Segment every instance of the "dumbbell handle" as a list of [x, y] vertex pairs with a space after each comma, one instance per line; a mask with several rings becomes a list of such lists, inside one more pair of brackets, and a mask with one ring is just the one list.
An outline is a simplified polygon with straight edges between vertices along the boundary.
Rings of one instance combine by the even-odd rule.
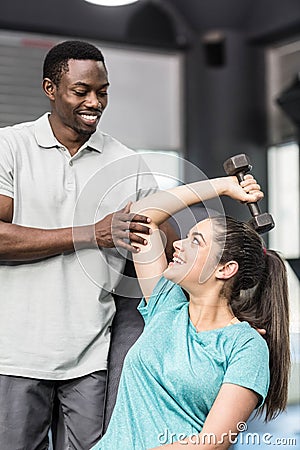
[[[230, 158], [224, 162], [223, 166], [225, 171], [227, 175], [236, 176], [239, 182], [243, 181], [245, 175], [253, 168], [247, 155], [241, 154]], [[261, 213], [260, 209], [257, 202], [247, 203], [249, 209], [252, 216], [252, 218], [248, 223], [259, 233], [265, 233], [271, 230], [275, 226], [274, 221], [272, 217], [269, 213]]]
[[[259, 207], [257, 202], [250, 202], [252, 203], [247, 203], [248, 209], [249, 207], [250, 212], [253, 217], [258, 215], [261, 214], [261, 211]], [[243, 181], [244, 179], [244, 172], [240, 172], [236, 174], [236, 178], [237, 177], [239, 182]]]

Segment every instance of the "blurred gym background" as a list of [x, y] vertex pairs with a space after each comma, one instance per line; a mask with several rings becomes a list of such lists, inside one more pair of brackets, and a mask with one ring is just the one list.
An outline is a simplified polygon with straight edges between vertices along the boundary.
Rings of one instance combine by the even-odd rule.
[[[300, 326], [300, 229], [299, 161], [300, 123], [300, 0], [140, 0], [125, 6], [101, 6], [82, 0], [54, 0], [46, 3], [39, 0], [2, 0], [0, 20], [0, 127], [34, 119], [48, 110], [48, 102], [41, 90], [42, 62], [46, 53], [54, 44], [66, 39], [86, 40], [98, 46], [104, 53], [111, 83], [109, 105], [100, 123], [101, 129], [136, 150], [144, 153], [162, 188], [167, 187], [180, 181], [193, 181], [196, 166], [209, 177], [223, 175], [222, 161], [237, 153], [247, 153], [253, 164], [253, 170], [266, 194], [260, 209], [271, 212], [277, 226], [264, 237], [269, 247], [280, 251], [287, 260], [291, 299], [291, 341], [293, 362], [287, 411], [269, 424], [254, 419], [248, 423], [249, 440], [241, 438], [234, 448], [266, 448], [271, 444], [293, 449], [300, 448], [300, 352], [299, 348]], [[224, 203], [226, 212], [246, 221], [249, 217], [248, 209], [227, 199]], [[265, 438], [266, 433], [272, 434], [270, 439]]]

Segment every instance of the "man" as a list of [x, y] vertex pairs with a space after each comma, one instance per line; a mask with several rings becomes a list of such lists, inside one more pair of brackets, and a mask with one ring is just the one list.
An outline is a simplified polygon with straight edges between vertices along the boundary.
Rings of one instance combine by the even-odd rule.
[[0, 450], [42, 450], [48, 448], [48, 434], [51, 424], [54, 404], [59, 404], [62, 414], [65, 437], [65, 449], [88, 449], [99, 439], [101, 431], [110, 330], [115, 309], [112, 294], [118, 283], [127, 251], [135, 251], [134, 243], [143, 242], [149, 230], [146, 217], [129, 215], [126, 203], [156, 190], [156, 184], [139, 156], [114, 139], [98, 130], [97, 126], [107, 103], [109, 81], [102, 53], [93, 45], [79, 41], [66, 41], [52, 48], [45, 57], [43, 72], [43, 89], [50, 102], [51, 111], [35, 121], [4, 128], [0, 132], [0, 262], [1, 307], [0, 320]]

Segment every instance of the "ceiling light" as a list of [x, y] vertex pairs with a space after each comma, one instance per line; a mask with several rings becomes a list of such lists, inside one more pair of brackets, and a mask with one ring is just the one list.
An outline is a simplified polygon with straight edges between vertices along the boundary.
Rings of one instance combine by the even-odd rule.
[[93, 4], [97, 5], [106, 6], [119, 6], [131, 4], [136, 2], [139, 0], [84, 0], [86, 1]]

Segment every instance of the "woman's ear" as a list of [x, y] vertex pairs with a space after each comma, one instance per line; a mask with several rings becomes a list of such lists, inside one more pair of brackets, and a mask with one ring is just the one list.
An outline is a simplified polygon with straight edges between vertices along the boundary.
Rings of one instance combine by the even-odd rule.
[[217, 269], [216, 270], [216, 277], [217, 279], [226, 280], [232, 277], [238, 272], [239, 266], [237, 262], [233, 260], [231, 261], [229, 261], [222, 265], [219, 265]]
[[49, 78], [45, 78], [42, 83], [43, 89], [48, 98], [53, 101], [55, 100], [55, 96], [56, 86]]

